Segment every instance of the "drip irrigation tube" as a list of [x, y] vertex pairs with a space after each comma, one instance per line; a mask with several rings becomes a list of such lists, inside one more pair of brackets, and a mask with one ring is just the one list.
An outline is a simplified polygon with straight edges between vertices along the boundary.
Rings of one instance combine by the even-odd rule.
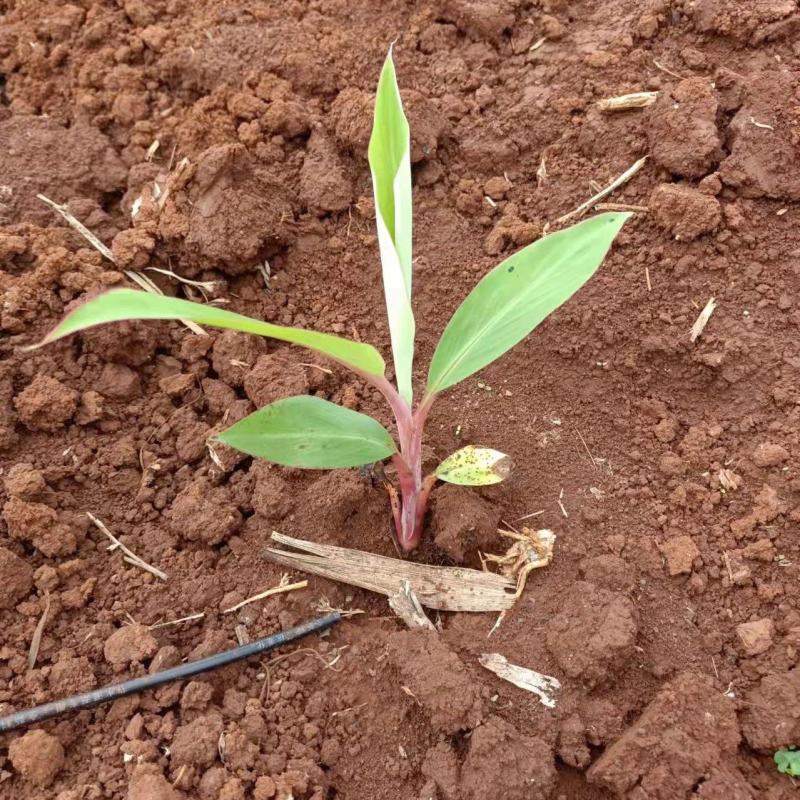
[[276, 633], [248, 644], [201, 659], [183, 664], [166, 670], [25, 710], [0, 718], [0, 734], [23, 726], [44, 721], [68, 712], [84, 709], [175, 681], [180, 680], [248, 658], [287, 644], [311, 633], [327, 629], [341, 620], [340, 612], [334, 612], [287, 630]]

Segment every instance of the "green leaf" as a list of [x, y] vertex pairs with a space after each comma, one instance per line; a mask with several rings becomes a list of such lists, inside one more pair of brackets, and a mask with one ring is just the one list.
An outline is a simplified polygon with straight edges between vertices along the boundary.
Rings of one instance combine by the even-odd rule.
[[411, 304], [412, 282], [412, 214], [409, 125], [404, 114], [390, 49], [383, 67], [377, 89], [373, 128], [368, 153], [373, 182], [376, 211], [376, 222], [386, 303], [398, 390], [406, 402], [410, 404], [412, 399], [411, 379], [414, 350], [415, 324]]
[[359, 466], [385, 459], [396, 452], [396, 446], [389, 432], [373, 418], [313, 396], [297, 396], [277, 401], [256, 411], [217, 436], [221, 442], [256, 457], [291, 467], [323, 469]]
[[235, 330], [273, 338], [299, 345], [315, 350], [357, 371], [382, 376], [385, 366], [382, 358], [374, 347], [325, 333], [279, 326], [257, 320], [209, 305], [128, 289], [120, 289], [107, 292], [82, 304], [71, 312], [35, 348], [73, 333], [104, 323], [135, 319], [190, 320], [199, 324]]
[[440, 463], [434, 473], [439, 479], [453, 484], [479, 486], [498, 483], [510, 476], [512, 465], [512, 461], [508, 456], [496, 450], [470, 445], [455, 452]]
[[793, 776], [800, 776], [800, 752], [792, 749], [784, 749], [777, 751], [774, 755], [774, 761], [779, 772]]
[[451, 318], [436, 348], [429, 370], [427, 394], [433, 395], [454, 385], [492, 362], [524, 338], [543, 320], [582, 286], [598, 268], [629, 213], [605, 213], [538, 240], [510, 257], [492, 270], [478, 283]]

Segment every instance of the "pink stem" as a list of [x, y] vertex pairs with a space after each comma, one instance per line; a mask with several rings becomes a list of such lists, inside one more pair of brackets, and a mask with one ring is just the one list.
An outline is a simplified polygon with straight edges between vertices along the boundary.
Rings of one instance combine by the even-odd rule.
[[435, 395], [425, 396], [414, 413], [395, 388], [385, 377], [364, 373], [359, 373], [367, 381], [381, 392], [392, 409], [396, 422], [400, 451], [392, 457], [397, 470], [400, 493], [400, 514], [393, 506], [393, 512], [398, 544], [401, 550], [406, 553], [416, 548], [420, 542], [429, 495], [435, 480], [422, 479], [422, 438], [425, 422]]

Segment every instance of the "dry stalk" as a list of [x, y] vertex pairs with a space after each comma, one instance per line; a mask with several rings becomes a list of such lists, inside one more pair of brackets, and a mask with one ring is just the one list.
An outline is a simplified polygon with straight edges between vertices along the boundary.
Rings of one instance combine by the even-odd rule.
[[598, 203], [595, 208], [600, 211], [617, 211], [622, 212], [629, 211], [635, 213], [649, 213], [649, 207], [647, 206], [638, 205], [623, 203]]
[[715, 298], [711, 297], [692, 326], [690, 334], [690, 341], [694, 343], [697, 340], [704, 330], [716, 306]]
[[120, 549], [123, 554], [123, 560], [128, 563], [138, 567], [150, 573], [163, 581], [169, 580], [167, 574], [146, 562], [134, 553], [115, 537], [105, 525], [102, 521], [89, 512], [86, 512], [87, 516], [101, 532], [111, 540], [112, 544], [107, 548], [109, 552]]
[[28, 669], [32, 670], [35, 666], [45, 625], [47, 620], [50, 608], [50, 597], [49, 592], [45, 590], [44, 599], [44, 609], [34, 631], [28, 655]]
[[205, 613], [203, 611], [180, 618], [164, 622], [156, 623], [150, 626], [149, 629], [152, 630], [175, 625], [190, 621], [198, 620], [205, 617]]
[[581, 215], [613, 192], [618, 188], [629, 181], [643, 166], [648, 156], [644, 156], [593, 196], [572, 211], [558, 218], [554, 224], [560, 225], [577, 216]]
[[266, 598], [275, 595], [305, 588], [308, 586], [308, 581], [304, 580], [291, 584], [288, 583], [288, 576], [284, 575], [281, 581], [278, 585], [246, 599], [235, 605], [222, 611], [223, 614], [230, 614], [249, 604]]
[[[37, 194], [37, 198], [59, 214], [66, 222], [84, 238], [102, 255], [112, 263], [118, 266], [111, 250], [70, 212], [66, 206], [59, 205], [42, 194]], [[146, 275], [136, 271], [122, 269], [123, 273], [145, 291], [154, 294], [164, 294]], [[197, 335], [207, 335], [199, 325], [189, 320], [180, 320], [184, 325]]]

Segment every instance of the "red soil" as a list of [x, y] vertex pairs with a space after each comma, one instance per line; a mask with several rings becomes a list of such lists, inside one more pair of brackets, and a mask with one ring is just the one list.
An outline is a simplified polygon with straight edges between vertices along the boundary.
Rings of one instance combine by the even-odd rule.
[[[0, 738], [0, 797], [146, 800], [524, 798], [790, 798], [795, 790], [770, 761], [775, 748], [800, 742], [799, 476], [798, 216], [798, 12], [796, 0], [575, 0], [432, 0], [428, 3], [298, 2], [8, 0], [0, 8], [0, 507], [0, 714], [209, 654], [234, 644], [237, 623], [253, 638], [313, 616], [319, 599], [368, 611], [271, 666], [249, 663]], [[211, 295], [264, 320], [355, 335], [388, 351], [366, 150], [374, 85], [388, 43], [396, 38], [396, 63], [413, 130], [418, 384], [441, 329], [468, 289], [507, 252], [527, 242], [645, 154], [646, 166], [610, 199], [650, 209], [636, 214], [595, 279], [508, 356], [442, 398], [429, 419], [428, 443], [433, 460], [468, 442], [486, 443], [512, 455], [513, 479], [464, 499], [441, 491], [419, 561], [477, 563], [477, 549], [504, 549], [492, 526], [543, 509], [532, 521], [559, 534], [552, 566], [531, 576], [524, 596], [487, 643], [492, 615], [444, 615], [442, 635], [401, 632], [382, 598], [312, 577], [308, 589], [220, 614], [281, 577], [259, 554], [271, 530], [392, 555], [386, 495], [358, 471], [321, 474], [269, 467], [219, 447], [216, 465], [204, 444], [211, 433], [272, 399], [307, 391], [387, 419], [373, 390], [340, 369], [322, 372], [306, 352], [231, 333], [196, 336], [178, 324], [130, 324], [101, 328], [34, 353], [22, 352], [85, 294], [126, 282], [120, 268], [156, 266], [215, 284]], [[482, 669], [477, 657], [489, 649], [562, 681], [554, 710]], [[38, 191], [68, 206], [113, 252], [119, 268], [105, 260], [34, 197]], [[135, 552], [169, 574], [166, 583], [124, 562], [84, 514], [94, 513]], [[650, 109], [604, 115], [596, 100], [643, 89], [661, 92]], [[35, 669], [27, 670], [28, 649], [48, 593], [50, 605]], [[695, 344], [689, 328], [712, 295], [718, 307]], [[204, 619], [148, 630], [149, 626], [199, 612]], [[165, 276], [149, 273], [169, 293], [182, 288]], [[257, 266], [266, 259], [273, 273], [267, 290]]]

